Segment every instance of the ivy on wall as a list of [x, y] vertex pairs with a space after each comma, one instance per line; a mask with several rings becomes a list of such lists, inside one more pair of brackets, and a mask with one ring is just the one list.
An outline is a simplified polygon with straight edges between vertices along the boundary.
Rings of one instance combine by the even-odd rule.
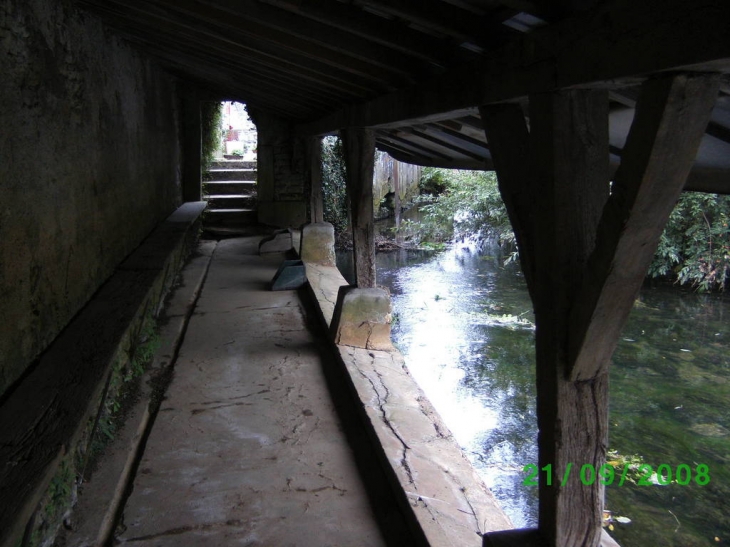
[[204, 173], [208, 171], [215, 157], [215, 153], [222, 145], [221, 125], [222, 117], [222, 102], [204, 101], [200, 103], [201, 115], [202, 151], [202, 172]]

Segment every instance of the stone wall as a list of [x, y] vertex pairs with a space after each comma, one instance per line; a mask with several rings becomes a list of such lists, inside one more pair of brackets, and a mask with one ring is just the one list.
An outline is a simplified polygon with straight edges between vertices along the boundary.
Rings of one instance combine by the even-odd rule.
[[418, 184], [420, 180], [422, 167], [401, 162], [394, 159], [386, 152], [376, 151], [373, 186], [373, 200], [374, 214], [376, 218], [386, 217], [392, 214], [395, 204], [395, 187], [397, 181], [400, 204], [404, 206], [415, 198], [419, 192]]
[[0, 395], [15, 382], [139, 242], [180, 203], [178, 100], [174, 80], [105, 29], [94, 17], [79, 12], [70, 0], [8, 0], [0, 3], [0, 196], [0, 309]]
[[257, 202], [259, 223], [283, 227], [298, 227], [306, 221], [308, 192], [305, 169], [305, 142], [303, 138], [296, 136], [291, 124], [269, 113], [251, 108], [249, 113], [257, 128], [258, 133], [257, 156]]

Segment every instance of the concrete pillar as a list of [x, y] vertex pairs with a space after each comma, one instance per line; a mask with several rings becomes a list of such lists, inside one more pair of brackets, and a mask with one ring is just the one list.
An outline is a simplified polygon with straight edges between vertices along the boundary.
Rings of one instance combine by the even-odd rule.
[[202, 147], [201, 117], [200, 102], [197, 91], [193, 88], [185, 88], [182, 93], [182, 124], [183, 134], [182, 193], [183, 202], [196, 202], [202, 199], [201, 175]]
[[312, 224], [305, 225], [302, 230], [300, 249], [300, 257], [302, 261], [327, 266], [336, 267], [334, 246], [335, 241], [333, 224], [322, 222]]
[[356, 283], [359, 288], [372, 288], [376, 286], [374, 229], [373, 206], [373, 179], [375, 152], [375, 135], [373, 130], [366, 128], [346, 128], [341, 130], [347, 174], [347, 190], [350, 202], [351, 220], [351, 226], [353, 237], [353, 249]]
[[371, 288], [358, 288], [350, 286], [342, 286], [339, 291], [331, 325], [331, 333], [336, 344], [375, 350], [393, 350], [390, 336], [391, 328], [391, 301], [389, 293], [385, 289]]

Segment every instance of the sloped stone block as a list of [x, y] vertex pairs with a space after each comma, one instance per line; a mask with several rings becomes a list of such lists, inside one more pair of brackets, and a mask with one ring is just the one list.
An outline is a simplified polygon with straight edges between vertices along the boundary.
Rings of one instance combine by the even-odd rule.
[[334, 234], [334, 227], [329, 223], [324, 222], [305, 225], [302, 230], [300, 253], [300, 257], [304, 262], [313, 263], [326, 266], [336, 266], [334, 245], [335, 241]]
[[288, 290], [294, 290], [300, 288], [306, 283], [307, 279], [305, 268], [302, 260], [285, 260], [279, 268], [272, 280], [271, 291]]
[[280, 252], [285, 252], [293, 248], [292, 235], [291, 231], [287, 229], [279, 231], [274, 234], [263, 239], [262, 240], [259, 245], [259, 254], [273, 253]]
[[392, 316], [390, 296], [386, 290], [375, 288], [367, 288], [363, 289], [350, 286], [340, 287], [331, 327], [331, 332], [336, 344], [368, 349], [388, 351], [394, 349], [390, 337]]

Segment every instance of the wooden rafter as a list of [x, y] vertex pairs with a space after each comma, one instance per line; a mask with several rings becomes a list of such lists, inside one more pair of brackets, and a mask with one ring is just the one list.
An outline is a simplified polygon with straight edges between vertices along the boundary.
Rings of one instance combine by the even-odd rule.
[[716, 71], [730, 69], [730, 42], [725, 38], [730, 24], [730, 3], [707, 0], [697, 0], [690, 3], [683, 0], [649, 0], [642, 2], [627, 0], [612, 0], [593, 10], [542, 28], [509, 43], [490, 58], [473, 66], [454, 69], [441, 77], [423, 82], [417, 87], [402, 90], [331, 114], [317, 121], [300, 126], [300, 133], [325, 133], [343, 125], [378, 127], [416, 120], [473, 106], [513, 100], [534, 93], [598, 83], [616, 87], [616, 79], [635, 80], [655, 72], [691, 65], [696, 68], [709, 67]]
[[503, 41], [508, 37], [517, 33], [513, 30], [503, 26], [500, 19], [487, 16], [480, 16], [439, 0], [420, 0], [417, 4], [406, 0], [358, 0], [359, 4], [375, 7], [380, 11], [399, 17], [418, 25], [435, 30], [461, 42], [473, 43], [485, 47], [493, 46], [496, 42]]
[[200, 51], [209, 53], [211, 66], [231, 64], [231, 61], [238, 61], [241, 65], [229, 70], [230, 75], [256, 67], [261, 73], [273, 78], [297, 78], [333, 91], [344, 97], [365, 97], [375, 92], [371, 84], [366, 85], [356, 77], [339, 76], [323, 65], [317, 65], [311, 61], [294, 57], [289, 61], [273, 52], [225, 39], [226, 36], [203, 24], [192, 27], [188, 26], [181, 27], [173, 22], [165, 19], [153, 20], [143, 17], [135, 17], [129, 10], [111, 3], [102, 8], [94, 3], [88, 5], [89, 9], [107, 19], [109, 25], [148, 43], [166, 42], [173, 52], [178, 49], [180, 57], [184, 51]]
[[221, 23], [219, 16], [227, 18], [233, 17], [236, 22], [245, 23], [247, 27], [254, 25], [262, 31], [256, 34], [259, 38], [262, 32], [275, 35], [277, 41], [281, 41], [283, 35], [287, 44], [292, 38], [297, 40], [296, 45], [313, 44], [335, 53], [343, 53], [352, 58], [369, 63], [389, 71], [408, 74], [417, 73], [427, 73], [427, 68], [436, 68], [430, 63], [424, 62], [420, 55], [412, 51], [397, 50], [339, 28], [324, 24], [316, 20], [302, 17], [296, 13], [253, 0], [199, 0], [205, 7], [201, 10], [197, 2], [190, 0], [153, 0], [197, 16], [202, 14], [212, 22]]
[[452, 151], [460, 155], [468, 157], [477, 160], [482, 160], [486, 159], [487, 153], [485, 149], [482, 149], [482, 153], [478, 153], [466, 148], [462, 145], [457, 144], [445, 134], [438, 135], [431, 132], [408, 127], [410, 128], [404, 128], [404, 131], [422, 139], [433, 143], [441, 147]]
[[352, 5], [333, 0], [262, 0], [266, 3], [318, 22], [347, 31], [351, 34], [434, 64], [443, 67], [475, 59], [476, 55], [469, 51], [442, 41], [436, 41], [398, 21], [386, 19], [367, 12]]

